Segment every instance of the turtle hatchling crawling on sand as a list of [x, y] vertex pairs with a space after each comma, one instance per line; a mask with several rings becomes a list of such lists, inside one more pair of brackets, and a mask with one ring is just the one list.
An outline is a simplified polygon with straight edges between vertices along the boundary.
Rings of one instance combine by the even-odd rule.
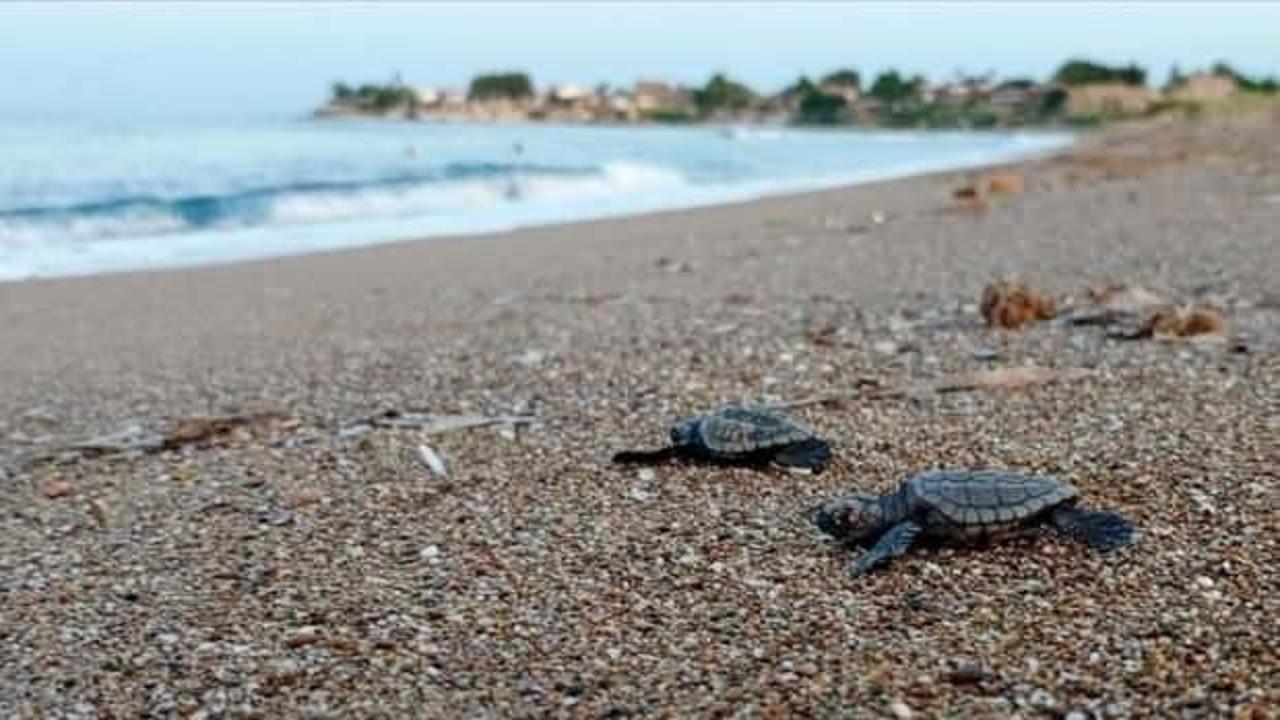
[[856, 577], [907, 552], [917, 538], [942, 543], [974, 543], [1015, 534], [1030, 527], [1046, 524], [1073, 539], [1105, 553], [1132, 542], [1133, 525], [1121, 515], [1076, 507], [1077, 489], [1053, 478], [989, 470], [924, 472], [904, 481], [896, 491], [880, 496], [849, 494], [821, 504], [810, 511], [812, 519], [823, 533], [852, 545], [871, 545], [870, 549], [850, 564], [848, 572]]
[[786, 468], [821, 472], [830, 459], [830, 450], [827, 443], [774, 409], [730, 404], [701, 415], [679, 421], [671, 429], [672, 446], [650, 451], [631, 451], [617, 453], [612, 460], [618, 463], [654, 464], [678, 457], [729, 464], [750, 465], [776, 464]]

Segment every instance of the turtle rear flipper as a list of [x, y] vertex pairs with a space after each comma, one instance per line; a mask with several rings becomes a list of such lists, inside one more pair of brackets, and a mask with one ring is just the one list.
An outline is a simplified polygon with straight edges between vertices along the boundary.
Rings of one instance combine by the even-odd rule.
[[646, 450], [624, 451], [616, 453], [612, 458], [612, 463], [623, 464], [659, 464], [674, 459], [680, 455], [682, 451], [679, 447], [672, 446], [654, 450]]
[[1057, 529], [1073, 539], [1102, 552], [1114, 550], [1132, 542], [1133, 526], [1129, 520], [1115, 513], [1089, 510], [1068, 505], [1055, 508], [1050, 516], [1050, 522]]
[[804, 440], [787, 445], [774, 454], [772, 459], [774, 463], [787, 468], [809, 469], [816, 473], [822, 471], [830, 460], [830, 449], [827, 442], [818, 438], [809, 438]]

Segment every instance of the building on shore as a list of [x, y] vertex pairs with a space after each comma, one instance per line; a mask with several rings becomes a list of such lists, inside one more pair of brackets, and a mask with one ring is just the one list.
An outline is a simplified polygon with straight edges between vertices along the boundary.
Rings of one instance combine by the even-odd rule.
[[675, 86], [659, 81], [643, 80], [635, 83], [632, 94], [632, 100], [637, 111], [642, 116], [653, 113], [693, 113], [696, 109], [692, 91], [685, 88]]
[[1142, 114], [1149, 110], [1159, 97], [1154, 91], [1144, 86], [1121, 83], [1097, 83], [1071, 87], [1068, 91], [1066, 103], [1068, 114], [1076, 116], [1114, 116]]
[[1231, 97], [1237, 93], [1238, 89], [1237, 83], [1231, 78], [1216, 74], [1202, 73], [1197, 73], [1189, 76], [1182, 82], [1168, 92], [1170, 99], [1182, 102], [1192, 102], [1196, 103], [1221, 101]]
[[823, 84], [819, 87], [820, 91], [825, 94], [842, 98], [848, 105], [852, 105], [859, 100], [861, 94], [858, 88], [850, 84], [842, 83], [832, 83], [828, 82]]
[[992, 89], [987, 100], [993, 112], [1002, 119], [1024, 117], [1037, 112], [1043, 107], [1049, 94], [1054, 88], [1028, 80], [1013, 80], [1001, 83]]

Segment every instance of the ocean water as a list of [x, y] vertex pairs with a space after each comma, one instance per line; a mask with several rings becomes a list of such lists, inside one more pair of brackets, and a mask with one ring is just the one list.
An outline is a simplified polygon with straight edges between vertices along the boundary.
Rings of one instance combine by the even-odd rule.
[[1042, 153], [1071, 141], [1063, 134], [1014, 133], [812, 131], [781, 128], [507, 126], [300, 120], [219, 125], [0, 126], [0, 280], [87, 274], [132, 269], [216, 263], [432, 236], [463, 234], [718, 203], [987, 163]]

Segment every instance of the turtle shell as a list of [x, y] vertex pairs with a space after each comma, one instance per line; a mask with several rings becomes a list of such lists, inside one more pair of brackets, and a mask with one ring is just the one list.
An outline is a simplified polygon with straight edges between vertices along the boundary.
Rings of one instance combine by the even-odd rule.
[[698, 421], [698, 437], [705, 448], [715, 454], [728, 456], [741, 455], [785, 446], [811, 438], [812, 434], [781, 413], [763, 409], [734, 405], [728, 405], [700, 417]]
[[945, 536], [947, 529], [956, 529], [966, 535], [995, 535], [1027, 523], [1052, 507], [1074, 500], [1079, 495], [1075, 488], [1052, 477], [1027, 475], [994, 471], [934, 471], [920, 474], [907, 481], [908, 491], [915, 505], [926, 510], [929, 517], [944, 521], [944, 527], [926, 529]]

